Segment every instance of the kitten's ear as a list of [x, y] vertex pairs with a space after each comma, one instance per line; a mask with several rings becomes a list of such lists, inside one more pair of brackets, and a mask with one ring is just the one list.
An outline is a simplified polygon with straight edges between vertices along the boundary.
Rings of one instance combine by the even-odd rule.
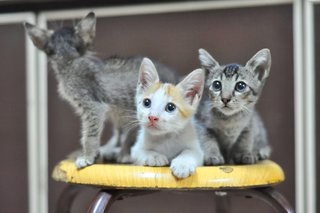
[[247, 62], [246, 67], [253, 71], [258, 80], [262, 81], [268, 77], [269, 75], [271, 64], [271, 54], [269, 49], [266, 48], [259, 51]]
[[155, 83], [159, 83], [159, 77], [156, 69], [152, 61], [148, 58], [144, 58], [142, 61], [139, 72], [138, 87], [138, 92], [144, 91], [144, 90], [148, 88]]
[[208, 73], [213, 71], [213, 69], [219, 66], [220, 66], [218, 62], [204, 49], [203, 50], [202, 48], [198, 50], [199, 54], [199, 59], [202, 67], [205, 71], [207, 76]]
[[176, 86], [181, 88], [184, 94], [185, 99], [193, 106], [197, 106], [202, 96], [203, 92], [204, 85], [205, 79], [205, 75], [203, 70], [201, 69], [197, 69], [192, 72], [180, 82], [180, 83]]
[[53, 31], [49, 30], [42, 29], [32, 24], [25, 22], [24, 25], [25, 29], [27, 33], [31, 39], [33, 43], [38, 49], [43, 50], [44, 50], [45, 46], [47, 43], [50, 37], [53, 33]]
[[81, 37], [86, 44], [90, 44], [92, 43], [94, 38], [95, 38], [96, 24], [96, 20], [95, 13], [93, 12], [91, 12], [85, 17], [75, 26], [75, 30], [77, 34]]

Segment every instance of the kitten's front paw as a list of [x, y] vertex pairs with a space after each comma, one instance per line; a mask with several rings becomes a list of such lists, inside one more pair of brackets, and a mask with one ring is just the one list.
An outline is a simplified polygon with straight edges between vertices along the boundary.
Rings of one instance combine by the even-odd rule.
[[252, 153], [248, 152], [246, 153], [238, 153], [234, 154], [234, 155], [233, 159], [235, 164], [253, 164], [257, 162], [258, 160], [258, 156]]
[[184, 178], [185, 178], [191, 175], [195, 172], [196, 168], [196, 165], [187, 161], [177, 161], [173, 160], [171, 164], [170, 168], [174, 176], [181, 179]]
[[76, 162], [75, 163], [77, 168], [80, 169], [88, 166], [93, 164], [95, 161], [95, 157], [89, 156], [79, 156], [76, 160]]
[[266, 147], [261, 148], [258, 153], [257, 156], [258, 154], [258, 160], [265, 160], [269, 158], [271, 153], [271, 148], [268, 146], [264, 146]]
[[108, 149], [104, 147], [101, 147], [99, 150], [100, 157], [101, 155], [103, 159], [107, 161], [115, 161], [120, 152], [120, 147], [116, 147], [110, 148], [108, 146]]
[[225, 163], [225, 161], [222, 155], [218, 154], [217, 155], [213, 155], [207, 156], [204, 157], [204, 164], [208, 166], [213, 165], [213, 166], [217, 165], [221, 165]]
[[120, 163], [127, 164], [132, 163], [132, 159], [130, 155], [131, 154], [124, 154], [126, 155], [121, 155], [117, 157], [117, 162]]
[[146, 166], [165, 166], [169, 164], [169, 161], [167, 157], [163, 155], [156, 153], [151, 154], [145, 155], [136, 160], [136, 164]]

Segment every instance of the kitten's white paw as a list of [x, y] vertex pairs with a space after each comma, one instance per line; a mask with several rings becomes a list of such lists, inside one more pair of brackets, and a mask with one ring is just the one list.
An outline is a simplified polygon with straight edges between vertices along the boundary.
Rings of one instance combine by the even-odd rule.
[[174, 176], [181, 179], [184, 178], [185, 178], [191, 175], [195, 172], [196, 168], [196, 165], [187, 161], [183, 161], [179, 160], [178, 161], [173, 160], [171, 164], [170, 168]]
[[271, 153], [271, 148], [268, 146], [264, 146], [266, 147], [261, 148], [258, 153], [258, 159], [260, 160], [264, 160], [269, 158]]
[[150, 154], [139, 157], [136, 162], [138, 165], [149, 166], [165, 166], [169, 164], [169, 161], [167, 157], [163, 155], [156, 153], [152, 153], [154, 154]]
[[80, 169], [88, 166], [93, 164], [95, 160], [95, 157], [85, 156], [81, 156], [77, 158], [75, 163], [77, 168]]
[[204, 158], [204, 164], [207, 165], [221, 165], [225, 163], [225, 161], [222, 155], [218, 154], [214, 154], [216, 155], [212, 155], [206, 156]]

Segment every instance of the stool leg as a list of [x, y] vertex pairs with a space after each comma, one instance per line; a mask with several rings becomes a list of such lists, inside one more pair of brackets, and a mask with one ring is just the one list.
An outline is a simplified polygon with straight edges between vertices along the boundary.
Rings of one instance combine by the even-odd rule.
[[88, 210], [87, 213], [107, 213], [110, 209], [113, 203], [118, 200], [124, 199], [128, 197], [141, 196], [152, 193], [158, 192], [159, 191], [145, 190], [109, 190], [101, 190], [96, 196], [90, 205]]
[[89, 209], [88, 209], [87, 213], [102, 213], [109, 209], [112, 204], [116, 199], [113, 198], [112, 194], [108, 193], [105, 191], [101, 190], [96, 196], [90, 205]]
[[231, 212], [230, 210], [231, 204], [231, 200], [228, 198], [230, 198], [227, 193], [228, 192], [222, 191], [216, 191], [215, 194], [215, 200], [216, 206], [215, 204], [216, 209], [215, 213], [227, 213]]
[[251, 197], [257, 198], [267, 203], [275, 210], [279, 213], [292, 213], [296, 212], [294, 210], [286, 199], [286, 198], [273, 188], [271, 187], [268, 187], [264, 188], [258, 188], [248, 189], [243, 192], [240, 191], [242, 190], [236, 191], [232, 191], [232, 194], [243, 195]]
[[258, 188], [253, 190], [260, 192], [264, 195], [264, 198], [270, 200], [274, 205], [278, 205], [279, 207], [278, 209], [283, 212], [289, 213], [293, 213], [295, 212], [293, 208], [289, 203], [285, 197], [280, 193], [273, 188], [271, 187], [267, 187], [269, 188]]
[[84, 187], [77, 185], [68, 185], [63, 191], [61, 195], [59, 197], [57, 204], [56, 213], [70, 213], [72, 204], [75, 198], [81, 190]]

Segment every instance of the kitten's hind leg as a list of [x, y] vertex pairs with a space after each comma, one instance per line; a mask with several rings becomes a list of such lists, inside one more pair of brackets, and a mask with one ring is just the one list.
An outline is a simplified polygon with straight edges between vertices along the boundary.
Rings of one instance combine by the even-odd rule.
[[83, 112], [81, 116], [82, 126], [82, 135], [81, 142], [83, 151], [81, 156], [76, 159], [76, 165], [79, 169], [93, 164], [98, 154], [100, 143], [100, 138], [102, 130], [104, 125], [106, 108], [105, 106], [100, 107], [92, 106], [84, 108]]
[[120, 149], [116, 146], [119, 146], [120, 142], [120, 138], [121, 132], [119, 128], [118, 127], [114, 127], [112, 136], [105, 145], [104, 145], [99, 149], [99, 153], [102, 158], [108, 161], [114, 161], [119, 152]]
[[122, 135], [121, 140], [121, 144], [120, 151], [117, 157], [117, 162], [122, 163], [132, 163], [131, 153], [130, 155], [131, 148], [134, 144], [136, 140], [137, 134], [139, 127], [136, 127], [134, 128]]

